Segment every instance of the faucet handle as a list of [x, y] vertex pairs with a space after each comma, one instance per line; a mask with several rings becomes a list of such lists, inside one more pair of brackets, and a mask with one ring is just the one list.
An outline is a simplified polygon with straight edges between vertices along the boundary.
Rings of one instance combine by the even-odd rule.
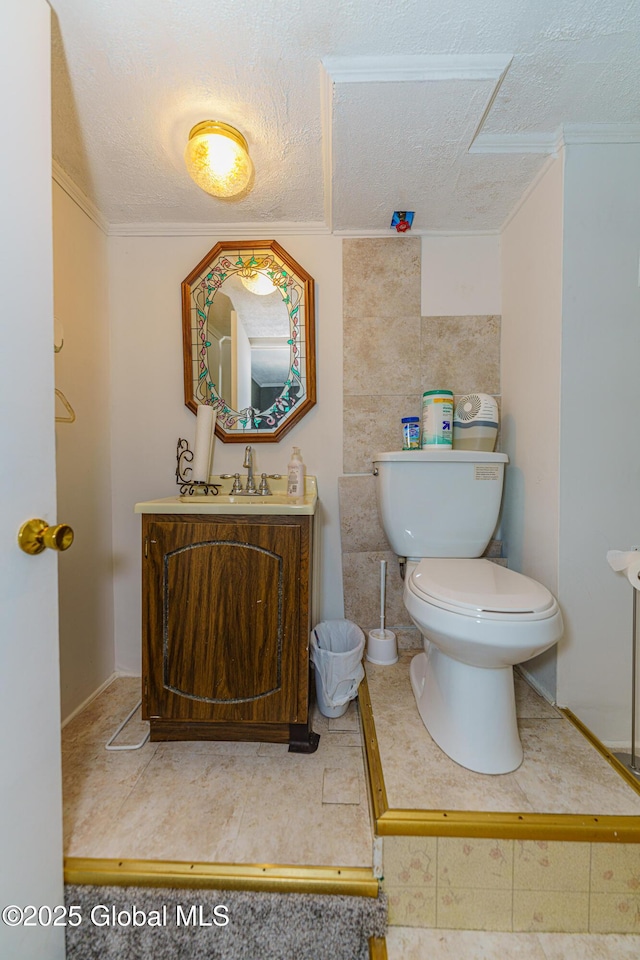
[[242, 486], [239, 473], [234, 473], [234, 481], [231, 490], [231, 494], [234, 494], [242, 492]]
[[259, 487], [258, 492], [261, 496], [271, 496], [271, 491], [269, 487], [266, 473], [262, 473]]

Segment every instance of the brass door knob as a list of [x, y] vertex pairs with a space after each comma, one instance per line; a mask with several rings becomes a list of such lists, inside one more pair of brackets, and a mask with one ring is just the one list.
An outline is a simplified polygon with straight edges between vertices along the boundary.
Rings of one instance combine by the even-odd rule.
[[69, 548], [73, 542], [74, 536], [72, 528], [66, 524], [61, 524], [50, 526], [43, 519], [31, 519], [23, 524], [18, 533], [18, 544], [23, 551], [31, 555], [36, 555], [48, 548], [58, 551], [63, 551]]

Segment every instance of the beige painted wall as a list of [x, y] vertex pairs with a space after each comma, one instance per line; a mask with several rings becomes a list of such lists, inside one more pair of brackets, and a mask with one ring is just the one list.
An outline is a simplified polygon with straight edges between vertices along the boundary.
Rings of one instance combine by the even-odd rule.
[[[502, 448], [509, 456], [503, 503], [503, 536], [510, 567], [541, 582], [557, 596], [558, 591], [560, 411], [560, 381], [562, 306], [562, 224], [563, 178], [562, 160], [558, 159], [550, 165], [502, 233], [503, 312], [502, 317]], [[527, 669], [549, 695], [555, 696], [556, 647], [526, 665]]]
[[[111, 268], [110, 300], [112, 343], [113, 528], [116, 660], [119, 671], [140, 673], [140, 517], [134, 514], [135, 502], [175, 494], [176, 444], [181, 436], [193, 443], [196, 417], [184, 406], [180, 283], [221, 236], [207, 237], [112, 237], [109, 241]], [[329, 236], [275, 236], [279, 243], [315, 278], [317, 301], [317, 406], [277, 444], [256, 444], [256, 472], [285, 472], [293, 444], [300, 447], [308, 472], [317, 476], [321, 503], [320, 528], [322, 543], [320, 617], [331, 619], [343, 616], [339, 534], [337, 480], [342, 468], [342, 240]], [[243, 444], [224, 444], [216, 440], [213, 458], [214, 473], [242, 471]]]
[[[110, 449], [110, 341], [107, 272], [107, 243], [105, 235], [55, 182], [53, 188], [54, 268], [54, 312], [64, 329], [64, 346], [55, 359], [56, 387], [62, 391], [77, 415], [74, 423], [56, 423], [58, 519], [71, 525], [75, 533], [74, 545], [59, 561], [61, 689], [63, 720], [113, 673], [113, 571], [111, 525], [112, 499]], [[68, 415], [57, 399], [56, 416]]]

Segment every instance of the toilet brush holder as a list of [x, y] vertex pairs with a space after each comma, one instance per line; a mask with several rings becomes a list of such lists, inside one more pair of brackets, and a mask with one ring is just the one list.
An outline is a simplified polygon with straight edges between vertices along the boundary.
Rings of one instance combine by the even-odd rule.
[[366, 657], [367, 661], [380, 665], [390, 665], [398, 662], [397, 644], [396, 635], [393, 631], [385, 629], [375, 629], [368, 632]]
[[398, 659], [396, 635], [393, 631], [385, 629], [385, 600], [387, 560], [381, 560], [380, 601], [380, 628], [368, 631], [366, 658], [369, 662], [380, 665], [390, 665], [396, 663]]

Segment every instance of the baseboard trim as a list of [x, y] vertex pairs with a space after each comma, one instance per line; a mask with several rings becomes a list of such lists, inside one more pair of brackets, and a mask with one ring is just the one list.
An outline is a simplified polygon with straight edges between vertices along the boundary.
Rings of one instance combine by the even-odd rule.
[[[388, 802], [368, 685], [365, 676], [359, 690], [367, 775], [374, 819], [374, 831], [379, 836], [430, 836], [588, 842], [640, 843], [640, 816], [625, 816], [535, 813], [397, 809], [391, 808]], [[563, 713], [636, 791], [640, 793], [640, 784], [591, 732], [569, 710], [561, 709]]]
[[358, 896], [378, 898], [379, 885], [370, 868], [258, 864], [194, 863], [175, 861], [163, 861], [67, 857], [64, 862], [64, 877], [66, 884], [159, 887], [234, 890], [247, 890], [263, 892], [286, 892]]
[[116, 672], [113, 672], [107, 679], [80, 704], [61, 722], [61, 730], [80, 713], [107, 688], [120, 675]]

